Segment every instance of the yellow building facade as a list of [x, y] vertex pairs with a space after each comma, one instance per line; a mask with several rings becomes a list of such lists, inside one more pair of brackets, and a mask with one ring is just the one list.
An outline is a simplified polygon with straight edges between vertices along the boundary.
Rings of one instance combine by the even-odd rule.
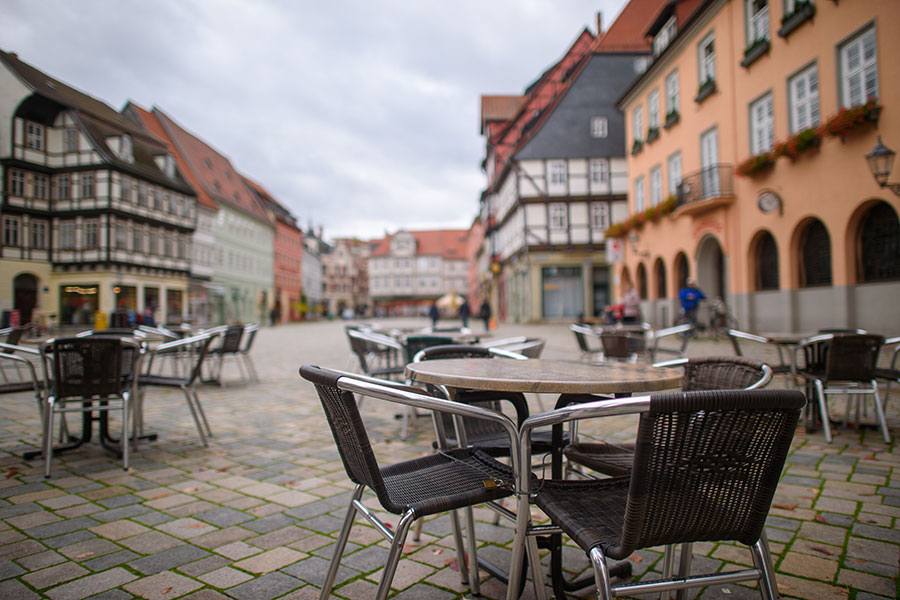
[[900, 237], [898, 230], [899, 197], [874, 180], [865, 157], [880, 137], [886, 146], [900, 147], [900, 66], [894, 58], [900, 54], [900, 41], [890, 28], [900, 22], [900, 2], [889, 0], [850, 2], [783, 0], [721, 0], [668, 3], [648, 33], [654, 37], [655, 60], [619, 101], [626, 118], [629, 183], [629, 219], [609, 232], [624, 241], [624, 254], [614, 276], [620, 295], [622, 282], [633, 281], [642, 295], [644, 318], [661, 327], [678, 319], [678, 291], [691, 276], [709, 298], [723, 297], [741, 327], [759, 331], [809, 330], [828, 327], [861, 327], [889, 334], [900, 333]]

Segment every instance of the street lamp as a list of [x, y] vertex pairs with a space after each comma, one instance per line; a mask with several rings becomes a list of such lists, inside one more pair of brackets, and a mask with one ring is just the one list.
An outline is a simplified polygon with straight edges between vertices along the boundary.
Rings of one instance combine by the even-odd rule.
[[890, 174], [896, 154], [897, 153], [882, 144], [880, 136], [878, 136], [876, 144], [870, 152], [865, 156], [873, 176], [880, 187], [889, 189], [900, 197], [900, 183], [892, 183], [887, 181]]

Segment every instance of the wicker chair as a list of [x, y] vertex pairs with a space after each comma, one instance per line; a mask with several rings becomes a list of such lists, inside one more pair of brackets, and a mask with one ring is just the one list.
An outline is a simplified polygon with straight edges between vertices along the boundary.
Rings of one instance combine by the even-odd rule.
[[[876, 379], [876, 368], [878, 357], [884, 339], [881, 335], [853, 333], [816, 335], [801, 343], [800, 348], [805, 360], [805, 365], [797, 374], [807, 381], [807, 396], [816, 399], [827, 444], [832, 442], [832, 436], [826, 398], [828, 394], [846, 394], [850, 397], [863, 394], [872, 395], [875, 412], [885, 443], [890, 443], [890, 436]], [[848, 418], [852, 401], [848, 400], [847, 413]]]
[[41, 352], [45, 381], [49, 382], [49, 391], [44, 400], [44, 419], [43, 446], [45, 461], [45, 477], [50, 477], [53, 448], [52, 437], [54, 418], [57, 413], [121, 410], [122, 414], [122, 434], [120, 438], [123, 468], [127, 470], [129, 465], [131, 402], [135, 395], [141, 355], [139, 343], [127, 338], [96, 335], [49, 340], [42, 345]]
[[[530, 463], [530, 440], [532, 429], [580, 419], [639, 412], [640, 416], [634, 466], [630, 476], [593, 480], [543, 480], [532, 492], [530, 479], [519, 479], [519, 503], [508, 598], [512, 600], [523, 573], [518, 569], [525, 551], [532, 567], [536, 599], [546, 599], [540, 560], [530, 518], [530, 500], [584, 550], [593, 566], [598, 598], [603, 599], [756, 579], [764, 598], [779, 597], [763, 528], [805, 399], [800, 392], [783, 390], [684, 392], [595, 402], [571, 406], [530, 418], [521, 427], [519, 468]], [[690, 577], [685, 570], [674, 580], [665, 573], [662, 580], [611, 585], [606, 558], [622, 560], [643, 547], [699, 542], [737, 541], [750, 546], [755, 568]]]
[[894, 346], [889, 367], [883, 368], [876, 368], [875, 373], [876, 379], [880, 379], [886, 381], [883, 404], [886, 410], [887, 403], [890, 397], [890, 390], [892, 383], [900, 383], [900, 368], [898, 368], [898, 357], [900, 357], [900, 337], [895, 337], [884, 340], [883, 347]]
[[633, 363], [637, 362], [638, 356], [637, 349], [643, 341], [643, 336], [621, 331], [603, 331], [599, 335], [603, 349], [600, 359], [605, 361], [608, 360], [629, 362]]
[[[200, 378], [203, 366], [211, 343], [218, 334], [203, 334], [162, 344], [148, 354], [146, 373], [139, 375], [140, 394], [138, 400], [140, 407], [135, 412], [140, 418], [136, 420], [137, 433], [142, 433], [142, 406], [146, 387], [160, 387], [177, 388], [182, 391], [204, 447], [208, 447], [207, 435], [213, 436], [195, 388], [195, 384]], [[164, 356], [180, 355], [190, 358], [192, 362], [191, 367], [183, 377], [178, 372], [172, 377], [153, 372], [153, 361], [159, 356]]]
[[394, 380], [403, 378], [405, 366], [401, 362], [401, 356], [405, 356], [405, 349], [400, 343], [390, 337], [356, 329], [347, 329], [346, 331], [352, 352], [356, 357], [362, 373], [368, 376]]
[[[505, 427], [512, 445], [517, 445], [518, 433], [515, 423], [505, 415], [480, 408], [436, 398], [392, 384], [380, 385], [369, 379], [305, 364], [300, 370], [300, 375], [315, 386], [348, 476], [356, 485], [328, 572], [322, 587], [320, 600], [330, 595], [355, 516], [359, 511], [391, 544], [376, 597], [380, 600], [386, 598], [411, 524], [421, 517], [451, 511], [461, 576], [467, 564], [463, 551], [455, 510], [501, 499], [513, 493], [515, 460], [511, 469], [477, 449], [465, 448], [447, 450], [384, 467], [379, 467], [355, 400], [354, 393], [423, 409], [443, 411], [462, 416], [484, 418]], [[366, 487], [374, 492], [382, 509], [402, 517], [392, 531], [361, 502]], [[473, 523], [468, 521], [469, 583], [475, 595], [479, 592]]]
[[[766, 364], [756, 360], [738, 357], [708, 357], [704, 358], [683, 358], [654, 364], [658, 367], [683, 367], [684, 373], [682, 391], [730, 390], [750, 390], [765, 387], [772, 379], [772, 371]], [[567, 459], [572, 463], [587, 467], [608, 476], [621, 476], [631, 474], [635, 444], [631, 443], [618, 444], [606, 442], [571, 443], [564, 450]], [[567, 468], [571, 472], [576, 470], [570, 466]]]
[[[223, 371], [224, 361], [227, 356], [232, 356], [237, 358], [240, 371], [240, 358], [238, 357], [241, 347], [241, 342], [245, 329], [243, 325], [233, 325], [225, 328], [221, 343], [217, 346], [209, 349], [209, 357], [217, 359], [215, 366], [212, 368], [209, 377], [203, 382], [210, 383], [218, 383], [220, 387], [224, 387]], [[241, 374], [243, 380], [243, 372]]]
[[603, 349], [598, 343], [599, 339], [597, 333], [588, 326], [573, 324], [568, 327], [574, 334], [579, 348], [582, 353], [582, 358], [592, 359], [602, 355]]
[[250, 357], [250, 353], [256, 336], [260, 328], [258, 324], [245, 325], [243, 334], [242, 343], [237, 353], [237, 357], [242, 361], [246, 369], [249, 379], [256, 382], [260, 381], [254, 365]]

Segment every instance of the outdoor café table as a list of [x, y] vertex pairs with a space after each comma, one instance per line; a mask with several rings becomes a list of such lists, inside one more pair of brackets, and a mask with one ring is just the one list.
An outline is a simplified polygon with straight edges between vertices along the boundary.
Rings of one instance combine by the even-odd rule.
[[[587, 394], [611, 394], [618, 397], [679, 387], [683, 377], [679, 370], [627, 363], [589, 363], [559, 360], [530, 359], [526, 361], [470, 359], [439, 359], [408, 364], [406, 370], [407, 375], [412, 381], [446, 386], [450, 388], [529, 393], [559, 394], [557, 408], [579, 401], [579, 396]], [[555, 595], [563, 599], [567, 590], [579, 589], [593, 582], [593, 576], [571, 583], [564, 580], [562, 569], [562, 539], [560, 534], [550, 535], [549, 546], [551, 553], [551, 574]], [[562, 426], [553, 426], [551, 476], [555, 479], [562, 479]], [[506, 582], [504, 574], [484, 565], [491, 574]], [[610, 570], [611, 576], [620, 574], [618, 566]], [[630, 563], [622, 563], [627, 574], [630, 569]]]
[[775, 346], [778, 351], [780, 361], [785, 364], [783, 352], [787, 354], [788, 361], [787, 364], [790, 368], [792, 377], [795, 377], [797, 373], [797, 352], [801, 343], [806, 339], [815, 335], [813, 332], [780, 332], [776, 333], [764, 333], [758, 334], [766, 339], [767, 343]]

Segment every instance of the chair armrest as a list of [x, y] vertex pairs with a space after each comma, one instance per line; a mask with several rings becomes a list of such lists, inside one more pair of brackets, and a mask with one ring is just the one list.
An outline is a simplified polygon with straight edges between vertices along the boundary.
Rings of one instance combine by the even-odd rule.
[[657, 330], [653, 332], [654, 344], [657, 339], [687, 332], [693, 328], [693, 325], [688, 323]]
[[515, 336], [486, 342], [479, 344], [485, 347], [495, 347], [514, 344], [523, 343], [528, 339], [524, 336]]
[[[4, 352], [0, 352], [0, 360], [21, 363], [25, 365], [32, 381], [35, 390], [39, 391], [44, 387], [41, 381], [38, 377], [33, 363], [23, 357], [10, 354]], [[5, 346], [8, 344], [2, 344]]]
[[672, 359], [665, 361], [657, 362], [652, 364], [653, 367], [667, 368], [676, 367], [682, 366], [689, 362], [688, 358], [683, 357], [681, 358]]
[[0, 351], [9, 354], [14, 353], [20, 353], [35, 356], [40, 356], [40, 353], [38, 349], [24, 346], [10, 344], [4, 343], [0, 343]]
[[762, 343], [769, 343], [768, 338], [758, 335], [734, 329], [728, 329], [728, 335], [737, 338], [744, 340], [752, 341]]
[[149, 354], [154, 354], [180, 348], [185, 346], [189, 346], [197, 342], [219, 335], [218, 333], [204, 333], [178, 340], [175, 340], [161, 344], [155, 348], [149, 351]]
[[493, 356], [517, 360], [528, 360], [528, 357], [520, 353], [509, 350], [505, 350], [501, 348], [490, 347], [489, 350]]

